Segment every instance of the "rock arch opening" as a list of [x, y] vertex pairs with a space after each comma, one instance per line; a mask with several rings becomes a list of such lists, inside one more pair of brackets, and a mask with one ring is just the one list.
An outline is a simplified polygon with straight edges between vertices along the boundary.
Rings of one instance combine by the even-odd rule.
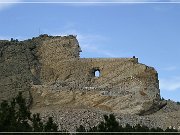
[[93, 77], [100, 77], [100, 72], [99, 68], [94, 68], [93, 71]]

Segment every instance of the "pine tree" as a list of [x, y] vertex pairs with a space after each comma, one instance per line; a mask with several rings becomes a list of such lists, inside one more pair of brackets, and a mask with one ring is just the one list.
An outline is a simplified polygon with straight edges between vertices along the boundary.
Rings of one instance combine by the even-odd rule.
[[53, 122], [53, 118], [51, 117], [49, 117], [47, 122], [46, 123], [44, 127], [44, 131], [47, 132], [57, 132], [58, 130], [56, 129], [58, 129], [57, 125]]
[[30, 118], [31, 114], [31, 113], [28, 108], [26, 104], [25, 100], [22, 96], [22, 95], [21, 91], [18, 96], [14, 99], [16, 99], [17, 106], [18, 104], [17, 108], [18, 106], [18, 111], [16, 112], [17, 128], [18, 131], [24, 131], [24, 132], [28, 131], [32, 131], [32, 128], [28, 122], [30, 121], [31, 117]]
[[33, 114], [32, 122], [33, 124], [32, 123], [33, 130], [31, 131], [39, 132], [43, 132], [44, 125], [42, 121], [41, 120], [40, 115], [38, 112], [37, 114]]
[[41, 121], [40, 114], [33, 114], [33, 116], [31, 116], [31, 113], [29, 109], [26, 104], [25, 100], [22, 96], [22, 93], [19, 93], [17, 97], [15, 98], [9, 103], [7, 101], [3, 101], [0, 105], [0, 132], [32, 132], [30, 131], [39, 132], [54, 132], [58, 131], [58, 127], [53, 121], [52, 117], [49, 117], [48, 121], [45, 124]]

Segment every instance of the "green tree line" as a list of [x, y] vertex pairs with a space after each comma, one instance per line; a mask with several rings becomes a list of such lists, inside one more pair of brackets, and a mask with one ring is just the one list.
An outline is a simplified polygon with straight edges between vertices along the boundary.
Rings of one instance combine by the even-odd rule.
[[[43, 123], [39, 113], [33, 114], [32, 115], [30, 111], [26, 104], [25, 100], [22, 96], [22, 93], [19, 93], [17, 97], [15, 98], [9, 103], [7, 101], [3, 101], [0, 105], [0, 132], [67, 132], [58, 130], [58, 125], [54, 122], [52, 117], [49, 117], [47, 121]], [[109, 114], [111, 115], [104, 115], [104, 121], [100, 122], [97, 126], [92, 127], [88, 129], [81, 125], [76, 129], [76, 133], [74, 134], [84, 134], [84, 132], [88, 133], [89, 132], [96, 134], [106, 134], [102, 132], [108, 132], [111, 134], [114, 134], [111, 132], [177, 132], [177, 130], [167, 128], [165, 131], [160, 128], [155, 128], [149, 129], [148, 127], [139, 125], [139, 124], [133, 127], [128, 124], [124, 127], [121, 126], [118, 122], [113, 114]], [[63, 133], [65, 134], [69, 134], [68, 131], [67, 133]], [[130, 133], [133, 134], [139, 134], [137, 133]], [[102, 133], [95, 133], [96, 132], [100, 132]], [[123, 133], [126, 134], [128, 133]]]
[[49, 117], [47, 122], [43, 123], [40, 117], [40, 115], [39, 113], [35, 114], [32, 115], [25, 102], [25, 99], [23, 99], [22, 94], [23, 93], [18, 93], [20, 94], [9, 103], [7, 101], [3, 101], [0, 106], [0, 132], [54, 132], [58, 131], [58, 127], [53, 121], [52, 117]]

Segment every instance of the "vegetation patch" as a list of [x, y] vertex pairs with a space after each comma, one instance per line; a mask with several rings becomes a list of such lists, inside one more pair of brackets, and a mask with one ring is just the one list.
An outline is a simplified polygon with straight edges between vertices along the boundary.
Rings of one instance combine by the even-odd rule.
[[[9, 103], [7, 101], [3, 101], [0, 106], [0, 132], [51, 132], [63, 132], [63, 134], [71, 134], [66, 131], [62, 131], [58, 130], [58, 125], [54, 122], [52, 117], [49, 117], [47, 121], [46, 122], [42, 122], [41, 118], [39, 113], [35, 114], [31, 114], [31, 113], [27, 106], [26, 107], [25, 99], [22, 98], [22, 93], [18, 93], [20, 94]], [[165, 131], [160, 128], [153, 128], [149, 129], [148, 127], [139, 124], [133, 127], [127, 123], [125, 127], [122, 127], [116, 119], [114, 115], [110, 113], [109, 117], [108, 115], [104, 115], [104, 121], [100, 122], [97, 126], [91, 127], [90, 126], [88, 130], [82, 125], [76, 129], [76, 133], [73, 134], [84, 134], [84, 132], [93, 132], [93, 134], [100, 134], [95, 132], [163, 132], [162, 135], [165, 132], [177, 132], [177, 130], [167, 128]], [[135, 135], [139, 133], [131, 133]], [[100, 133], [103, 134], [105, 133]]]

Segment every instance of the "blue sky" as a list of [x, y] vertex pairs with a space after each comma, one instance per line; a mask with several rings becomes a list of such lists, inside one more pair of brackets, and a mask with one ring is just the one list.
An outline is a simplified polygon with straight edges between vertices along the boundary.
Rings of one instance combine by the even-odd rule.
[[[11, 37], [23, 40], [23, 39], [30, 38], [46, 33], [50, 35], [66, 35], [70, 34], [77, 35], [82, 50], [81, 57], [130, 57], [135, 56], [139, 58], [139, 62], [154, 67], [158, 71], [159, 75], [161, 94], [165, 99], [171, 99], [175, 101], [180, 101], [180, 22], [180, 4], [174, 3], [143, 3], [139, 4], [135, 3], [131, 3], [91, 4], [64, 4], [60, 3], [52, 4], [48, 4], [38, 3], [40, 4], [31, 3], [27, 4], [19, 3], [13, 4], [16, 2], [27, 2], [27, 0], [11, 0], [12, 3], [4, 4], [0, 3], [0, 39], [10, 39]], [[137, 0], [112, 0], [112, 2], [137, 2]], [[180, 2], [177, 0], [165, 0], [165, 2]], [[138, 0], [141, 2], [152, 2], [152, 0]], [[104, 2], [101, 0], [90, 0], [93, 2]], [[0, 0], [0, 2], [8, 2], [4, 0]], [[153, 0], [154, 2], [161, 1], [159, 0]], [[53, 2], [63, 2], [57, 0]], [[46, 2], [50, 2], [50, 0], [46, 0]], [[82, 0], [77, 1], [82, 3]], [[43, 2], [42, 0], [38, 2]]]

